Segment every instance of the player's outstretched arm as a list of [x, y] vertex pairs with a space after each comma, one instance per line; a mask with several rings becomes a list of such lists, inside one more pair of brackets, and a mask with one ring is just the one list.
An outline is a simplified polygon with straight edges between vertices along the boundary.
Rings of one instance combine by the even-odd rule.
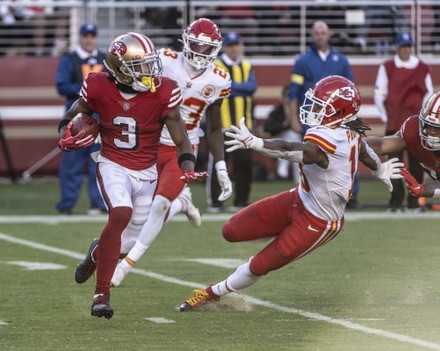
[[252, 149], [272, 158], [282, 158], [294, 162], [313, 163], [317, 163], [325, 168], [326, 166], [327, 158], [324, 152], [314, 144], [310, 142], [302, 143], [290, 142], [280, 139], [261, 139], [252, 134], [246, 127], [244, 118], [242, 118], [240, 122], [240, 128], [232, 126], [232, 132], [227, 132], [224, 134], [232, 139], [228, 141], [225, 141], [225, 145], [230, 146], [226, 150], [228, 153], [238, 149]]
[[400, 131], [393, 135], [383, 137], [373, 136], [369, 136], [365, 139], [367, 143], [377, 155], [381, 156], [402, 151], [406, 149], [406, 144], [401, 136]]

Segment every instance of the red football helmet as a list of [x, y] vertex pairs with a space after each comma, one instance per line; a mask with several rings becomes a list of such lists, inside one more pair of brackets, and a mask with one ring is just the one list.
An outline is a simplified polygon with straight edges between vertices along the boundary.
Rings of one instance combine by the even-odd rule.
[[419, 119], [419, 133], [421, 140], [422, 146], [428, 150], [432, 151], [436, 151], [440, 150], [440, 92], [436, 92], [427, 99], [422, 108], [420, 112]]
[[300, 119], [301, 123], [313, 126], [318, 125], [336, 126], [347, 123], [356, 119], [356, 115], [361, 107], [361, 101], [360, 92], [353, 82], [341, 76], [333, 75], [322, 79], [306, 92], [304, 102], [300, 109]]
[[138, 33], [130, 32], [115, 38], [108, 49], [104, 63], [109, 71], [116, 79], [120, 83], [131, 86], [135, 91], [144, 92], [149, 90], [153, 92], [160, 86], [162, 79], [162, 74], [163, 70], [162, 63], [151, 40], [147, 36]]
[[216, 24], [212, 21], [206, 18], [200, 18], [189, 25], [183, 34], [183, 55], [188, 63], [197, 69], [203, 69], [207, 67], [209, 63], [214, 62], [222, 46], [222, 41], [221, 34]]

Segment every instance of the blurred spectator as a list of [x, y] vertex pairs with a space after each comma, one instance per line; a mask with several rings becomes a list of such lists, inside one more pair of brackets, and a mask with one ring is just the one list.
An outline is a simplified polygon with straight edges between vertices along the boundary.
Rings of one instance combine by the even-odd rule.
[[[399, 131], [402, 125], [408, 117], [419, 114], [422, 104], [433, 92], [433, 86], [429, 66], [412, 54], [413, 41], [411, 33], [407, 32], [402, 32], [397, 34], [396, 38], [397, 54], [390, 60], [385, 61], [379, 68], [375, 84], [374, 99], [382, 120], [386, 125], [386, 135], [392, 135]], [[393, 188], [389, 202], [388, 212], [392, 213], [400, 213], [403, 203], [405, 191], [403, 182], [400, 180], [392, 180]], [[412, 155], [408, 153], [409, 171], [420, 184], [423, 180], [423, 169]], [[410, 210], [416, 210], [420, 207], [417, 198], [408, 193], [407, 202], [407, 208]], [[397, 157], [403, 161], [403, 152], [388, 155], [391, 158]]]
[[[80, 27], [80, 37], [79, 44], [74, 52], [66, 54], [61, 60], [57, 70], [56, 79], [56, 85], [59, 94], [66, 97], [66, 111], [77, 100], [83, 81], [89, 73], [102, 71], [104, 67], [103, 62], [106, 54], [97, 50], [97, 38], [98, 30], [97, 26], [91, 23], [86, 23]], [[87, 180], [88, 192], [90, 203], [90, 209], [88, 213], [92, 215], [102, 213], [106, 211], [96, 180], [96, 163], [91, 157], [91, 153], [100, 150], [100, 144], [95, 144], [89, 147], [63, 153], [60, 168], [60, 182], [61, 198], [56, 207], [59, 213], [66, 214], [71, 214], [73, 209], [80, 195], [84, 176], [84, 167], [87, 166]]]
[[[240, 35], [234, 32], [228, 32], [223, 39], [223, 43], [224, 53], [216, 60], [216, 65], [229, 73], [232, 81], [231, 92], [230, 96], [224, 99], [221, 109], [222, 122], [224, 130], [230, 129], [232, 125], [239, 127], [240, 119], [245, 116], [247, 128], [251, 129], [253, 125], [253, 95], [257, 89], [257, 84], [253, 69], [251, 65], [247, 60], [243, 58], [244, 50], [243, 42]], [[248, 149], [241, 149], [229, 153], [225, 153], [225, 159], [227, 163], [230, 159], [233, 165], [231, 177], [235, 181], [233, 206], [230, 210], [235, 212], [249, 204], [252, 178], [252, 150]], [[208, 207], [209, 212], [219, 212], [223, 209], [223, 204], [217, 200], [221, 190], [218, 184], [215, 169], [211, 169], [213, 162], [208, 162], [212, 165], [209, 168], [211, 177], [207, 179]]]
[[[272, 110], [269, 114], [265, 124], [264, 131], [270, 134], [272, 138], [282, 139], [291, 142], [301, 142], [302, 138], [301, 134], [294, 132], [290, 126], [290, 101], [288, 95], [289, 87], [288, 85], [283, 87], [280, 101]], [[291, 173], [294, 180], [298, 183], [299, 181], [299, 168], [298, 163], [289, 161], [285, 159], [277, 159], [277, 175], [279, 178], [288, 179]]]

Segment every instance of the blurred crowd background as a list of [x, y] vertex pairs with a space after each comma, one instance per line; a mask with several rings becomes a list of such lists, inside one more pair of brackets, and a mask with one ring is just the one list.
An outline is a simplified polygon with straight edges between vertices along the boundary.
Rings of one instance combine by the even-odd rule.
[[426, 1], [419, 0], [385, 1], [366, 0], [362, 1], [337, 0], [317, 1], [313, 0], [291, 1], [210, 1], [211, 6], [206, 6], [206, 1], [175, 0], [159, 1], [102, 1], [18, 0], [1, 0], [0, 5], [1, 22], [0, 27], [0, 55], [14, 56], [21, 55], [40, 56], [44, 55], [59, 56], [74, 46], [77, 41], [77, 28], [85, 21], [96, 23], [101, 30], [101, 45], [104, 50], [108, 42], [117, 34], [131, 30], [147, 33], [153, 39], [158, 47], [169, 46], [178, 49], [181, 32], [193, 18], [207, 17], [215, 21], [223, 32], [232, 31], [239, 32], [245, 39], [247, 56], [291, 56], [305, 50], [309, 42], [308, 29], [315, 20], [325, 20], [334, 33], [332, 45], [347, 55], [388, 55], [396, 33], [403, 31], [414, 31], [417, 43], [417, 54], [434, 53], [440, 51], [440, 4], [436, 0]]

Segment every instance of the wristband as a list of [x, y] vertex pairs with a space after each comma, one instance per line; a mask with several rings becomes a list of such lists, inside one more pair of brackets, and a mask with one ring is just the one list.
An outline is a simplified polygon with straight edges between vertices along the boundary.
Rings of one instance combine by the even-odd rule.
[[178, 161], [179, 167], [181, 167], [181, 164], [185, 161], [189, 160], [193, 162], [195, 165], [196, 161], [196, 157], [191, 153], [184, 153], [179, 156]]
[[217, 172], [223, 170], [227, 170], [226, 163], [224, 160], [222, 160], [215, 163], [215, 168]]
[[68, 125], [70, 121], [69, 119], [63, 119], [59, 122], [58, 127], [58, 132], [59, 132], [61, 128]]

